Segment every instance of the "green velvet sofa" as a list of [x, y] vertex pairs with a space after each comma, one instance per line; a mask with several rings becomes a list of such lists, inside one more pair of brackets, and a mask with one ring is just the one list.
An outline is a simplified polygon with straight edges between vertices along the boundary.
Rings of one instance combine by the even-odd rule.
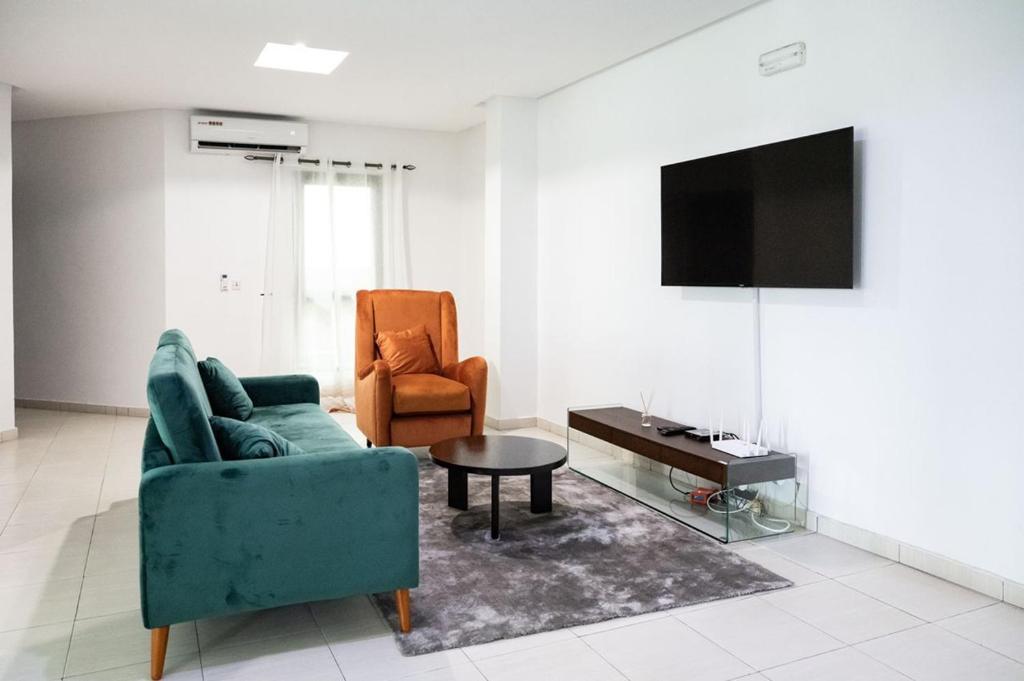
[[410, 630], [408, 589], [418, 586], [418, 467], [414, 454], [402, 447], [362, 448], [319, 406], [319, 386], [313, 377], [296, 375], [240, 379], [256, 408], [248, 420], [273, 430], [304, 450], [303, 454], [276, 458], [234, 461], [222, 461], [209, 422], [211, 411], [191, 345], [183, 333], [174, 329], [163, 333], [150, 366], [147, 391], [151, 414], [143, 445], [143, 472], [139, 489], [141, 608], [144, 626], [152, 631], [152, 678], [161, 678], [170, 624], [246, 611], [361, 594], [395, 591], [402, 631]]

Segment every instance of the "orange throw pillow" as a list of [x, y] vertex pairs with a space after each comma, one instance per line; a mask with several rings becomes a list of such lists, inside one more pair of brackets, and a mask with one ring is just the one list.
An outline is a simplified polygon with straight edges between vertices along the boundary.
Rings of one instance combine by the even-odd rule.
[[427, 373], [436, 374], [441, 372], [424, 324], [402, 331], [385, 331], [376, 333], [376, 341], [381, 358], [390, 366], [393, 375], [417, 373]]

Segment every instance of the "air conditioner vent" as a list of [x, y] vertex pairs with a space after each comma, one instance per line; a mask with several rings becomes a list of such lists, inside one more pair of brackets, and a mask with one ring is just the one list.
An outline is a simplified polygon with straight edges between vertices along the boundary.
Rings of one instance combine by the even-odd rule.
[[297, 146], [251, 143], [219, 142], [200, 141], [197, 141], [197, 149], [247, 151], [263, 151], [285, 153], [301, 153], [302, 148]]
[[308, 125], [302, 122], [211, 116], [191, 116], [191, 151], [202, 153], [237, 154], [255, 152], [271, 152], [291, 154], [305, 153], [308, 142]]

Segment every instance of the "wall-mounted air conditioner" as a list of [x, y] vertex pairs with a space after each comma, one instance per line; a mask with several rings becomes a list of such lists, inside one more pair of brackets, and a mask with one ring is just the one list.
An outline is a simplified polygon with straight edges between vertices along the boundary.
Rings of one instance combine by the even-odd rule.
[[192, 152], [229, 154], [258, 152], [273, 153], [289, 153], [300, 154], [305, 152], [308, 144], [308, 125], [300, 122], [202, 115], [195, 115], [190, 118], [191, 138], [191, 148]]

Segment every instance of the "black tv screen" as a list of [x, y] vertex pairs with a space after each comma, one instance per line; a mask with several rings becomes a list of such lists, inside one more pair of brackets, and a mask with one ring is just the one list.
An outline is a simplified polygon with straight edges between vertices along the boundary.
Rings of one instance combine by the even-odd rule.
[[846, 128], [669, 165], [661, 167], [662, 286], [727, 286], [833, 288], [853, 288], [853, 127]]

